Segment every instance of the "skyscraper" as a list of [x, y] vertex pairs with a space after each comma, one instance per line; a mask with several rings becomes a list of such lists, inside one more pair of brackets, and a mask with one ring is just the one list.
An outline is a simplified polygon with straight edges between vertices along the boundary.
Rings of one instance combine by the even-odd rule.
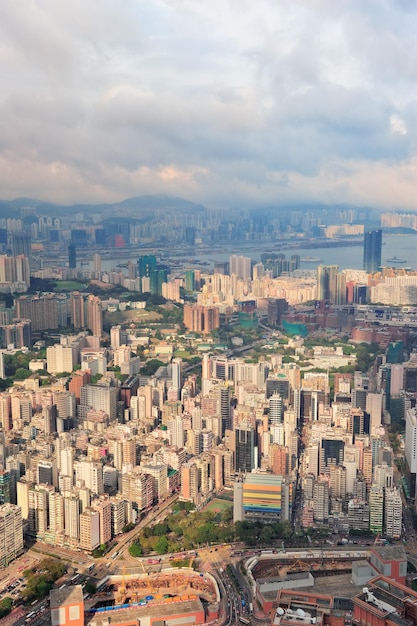
[[337, 299], [337, 281], [339, 269], [337, 265], [319, 265], [317, 269], [317, 296], [318, 300], [328, 300], [333, 303], [336, 303]]
[[69, 268], [71, 269], [75, 269], [77, 264], [76, 253], [76, 247], [73, 243], [68, 246], [68, 258]]
[[254, 468], [254, 461], [255, 453], [254, 455], [255, 439], [254, 430], [249, 426], [242, 425], [235, 429], [235, 470], [238, 472], [251, 472]]
[[380, 229], [366, 232], [364, 236], [364, 246], [363, 269], [369, 273], [372, 273], [377, 271], [381, 264], [382, 231]]
[[16, 232], [11, 235], [10, 240], [12, 251], [12, 256], [15, 257], [19, 255], [25, 255], [29, 260], [29, 265], [31, 264], [32, 254], [32, 242], [31, 235], [25, 232]]
[[102, 306], [101, 301], [98, 297], [93, 295], [89, 295], [87, 299], [87, 324], [88, 328], [92, 331], [93, 335], [100, 337], [102, 334]]

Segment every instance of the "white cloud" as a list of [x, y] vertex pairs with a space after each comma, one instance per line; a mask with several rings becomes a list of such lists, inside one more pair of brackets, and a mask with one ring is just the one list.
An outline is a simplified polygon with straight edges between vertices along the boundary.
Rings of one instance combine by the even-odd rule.
[[0, 68], [3, 82], [0, 97], [0, 183], [3, 197], [30, 196], [63, 202], [115, 200], [142, 193], [175, 193], [203, 203], [226, 206], [305, 201], [359, 202], [384, 208], [388, 205], [417, 210], [417, 195], [412, 176], [415, 172], [417, 120], [416, 112], [417, 86], [416, 48], [417, 6], [414, 2], [303, 0], [238, 0], [122, 0], [73, 0], [70, 4], [53, 0], [34, 0], [30, 3], [9, 3], [2, 5], [0, 25]]

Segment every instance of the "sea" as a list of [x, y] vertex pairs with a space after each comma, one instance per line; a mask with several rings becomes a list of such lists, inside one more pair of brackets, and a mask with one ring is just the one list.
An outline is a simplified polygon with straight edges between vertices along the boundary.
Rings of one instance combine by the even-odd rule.
[[[236, 254], [249, 257], [254, 261], [260, 261], [261, 254], [266, 252], [283, 253], [288, 260], [294, 254], [300, 255], [301, 260], [300, 269], [315, 269], [319, 264], [332, 265], [338, 265], [340, 270], [345, 269], [363, 269], [363, 245], [346, 245], [339, 247], [329, 247], [329, 239], [321, 247], [319, 241], [310, 247], [299, 246], [293, 239], [282, 242], [265, 241], [261, 242], [239, 242], [214, 245], [210, 247], [204, 246], [187, 249], [153, 248], [145, 247], [134, 252], [130, 251], [125, 257], [120, 249], [114, 257], [110, 256], [102, 259], [102, 271], [108, 271], [120, 268], [125, 264], [136, 259], [141, 254], [150, 254], [163, 255], [163, 261], [169, 264], [169, 260], [176, 260], [179, 266], [197, 268], [210, 272], [216, 263], [228, 261], [231, 255]], [[415, 234], [383, 234], [381, 265], [399, 268], [417, 268], [417, 233]], [[395, 263], [388, 260], [396, 257], [400, 261]], [[92, 261], [89, 265], [92, 270]]]

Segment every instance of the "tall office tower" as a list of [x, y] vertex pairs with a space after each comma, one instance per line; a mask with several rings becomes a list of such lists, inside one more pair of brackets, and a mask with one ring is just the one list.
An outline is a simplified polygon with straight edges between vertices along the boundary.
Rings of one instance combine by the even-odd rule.
[[190, 292], [194, 291], [195, 287], [195, 275], [193, 270], [186, 270], [185, 275], [185, 291]]
[[22, 513], [21, 508], [13, 504], [5, 504], [0, 506], [0, 563], [7, 567], [9, 563], [23, 553], [23, 536]]
[[313, 490], [313, 496], [314, 518], [317, 521], [324, 521], [328, 519], [329, 515], [329, 484], [327, 479], [319, 479], [315, 484]]
[[255, 465], [255, 436], [254, 429], [249, 426], [240, 426], [235, 428], [235, 471], [244, 473], [253, 471]]
[[337, 278], [339, 269], [337, 265], [319, 265], [317, 269], [317, 300], [327, 300], [333, 303], [337, 303]]
[[110, 338], [111, 348], [114, 350], [120, 348], [120, 347], [122, 343], [121, 338], [122, 334], [122, 330], [120, 325], [116, 325], [118, 326], [112, 326], [110, 332]]
[[282, 315], [287, 311], [288, 307], [288, 303], [286, 299], [282, 298], [269, 298], [268, 301], [268, 323], [276, 325], [280, 325]]
[[366, 232], [364, 236], [364, 245], [363, 268], [367, 273], [375, 273], [381, 265], [382, 234], [382, 232], [379, 228], [378, 230], [370, 231]]
[[157, 270], [157, 258], [153, 255], [143, 255], [138, 258], [138, 277], [143, 278], [151, 278], [152, 274]]
[[100, 255], [98, 254], [94, 254], [93, 259], [93, 270], [95, 274], [97, 274], [101, 273], [101, 262], [102, 260]]
[[4, 356], [4, 352], [0, 350], [0, 379], [4, 379], [5, 377], [5, 371]]
[[383, 531], [384, 498], [384, 492], [382, 488], [375, 484], [374, 483], [371, 487], [369, 494], [369, 505], [370, 509], [369, 528], [370, 531], [376, 534], [382, 533]]
[[11, 235], [12, 256], [15, 257], [19, 255], [25, 255], [29, 260], [29, 265], [31, 265], [32, 255], [32, 244], [31, 235], [27, 233], [23, 232], [16, 232]]
[[230, 429], [232, 421], [231, 418], [230, 391], [230, 387], [226, 384], [220, 384], [219, 387], [219, 402], [221, 421], [221, 437], [223, 438], [225, 434], [226, 430]]
[[0, 423], [0, 471], [4, 471], [5, 470], [6, 462], [6, 449], [5, 434]]
[[75, 269], [77, 264], [76, 251], [76, 247], [73, 243], [68, 246], [68, 263], [69, 269]]
[[102, 305], [101, 301], [98, 297], [93, 295], [89, 295], [87, 299], [87, 327], [91, 330], [93, 335], [96, 336], [101, 337], [103, 333], [102, 318]]
[[274, 393], [269, 399], [269, 420], [270, 424], [277, 424], [282, 422], [283, 408], [283, 399], [279, 393]]
[[398, 489], [393, 487], [385, 490], [384, 530], [387, 537], [398, 539], [401, 537], [402, 529], [402, 504], [401, 495]]
[[52, 485], [54, 484], [53, 475], [53, 466], [52, 462], [46, 461], [40, 461], [37, 465], [37, 471], [36, 482], [39, 484]]

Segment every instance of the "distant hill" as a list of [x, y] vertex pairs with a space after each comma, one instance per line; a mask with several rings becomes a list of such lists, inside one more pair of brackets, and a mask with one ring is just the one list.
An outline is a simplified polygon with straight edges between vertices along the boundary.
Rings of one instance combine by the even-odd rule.
[[73, 215], [76, 213], [86, 213], [86, 214], [101, 213], [105, 217], [114, 217], [116, 213], [119, 217], [142, 218], [157, 211], [165, 210], [174, 211], [186, 214], [205, 211], [205, 207], [181, 198], [162, 195], [144, 195], [126, 199], [117, 203], [107, 203], [62, 205], [51, 203], [47, 203], [35, 199], [25, 198], [17, 198], [13, 200], [0, 200], [0, 217], [16, 217], [22, 207], [36, 207], [39, 212], [56, 216], [63, 215]]

